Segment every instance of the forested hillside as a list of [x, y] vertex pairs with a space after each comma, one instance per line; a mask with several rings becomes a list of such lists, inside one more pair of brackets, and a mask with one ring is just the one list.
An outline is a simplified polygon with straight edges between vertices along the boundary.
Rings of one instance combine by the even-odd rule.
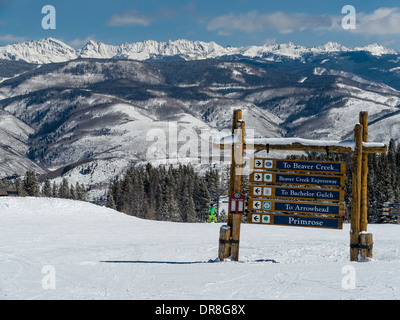
[[[94, 201], [100, 204], [104, 204], [127, 214], [146, 219], [181, 222], [202, 222], [206, 221], [210, 204], [216, 204], [219, 196], [228, 194], [229, 175], [228, 167], [222, 172], [211, 168], [202, 175], [190, 165], [168, 166], [163, 165], [156, 168], [149, 163], [141, 168], [129, 168], [122, 177], [115, 177], [114, 181], [110, 183], [106, 198], [102, 197]], [[386, 154], [369, 154], [368, 191], [368, 218], [370, 223], [391, 222], [398, 222], [399, 219], [382, 216], [382, 206], [384, 202], [400, 203], [400, 144], [391, 140]], [[62, 179], [61, 183], [52, 182], [47, 178], [40, 184], [35, 173], [31, 170], [26, 173], [25, 179], [3, 179], [0, 183], [0, 188], [4, 189], [15, 190], [15, 194], [21, 196], [34, 196], [55, 197], [79, 200], [86, 200], [87, 187], [82, 184], [70, 184], [66, 178]], [[347, 165], [345, 195], [345, 220], [349, 220], [350, 216], [352, 172], [352, 155], [345, 156], [334, 154], [311, 154], [296, 158], [315, 160], [345, 161]], [[243, 191], [247, 195], [247, 176], [243, 181]]]
[[144, 168], [139, 170], [132, 168], [127, 171], [124, 177], [117, 179], [111, 184], [108, 192], [107, 201], [109, 206], [118, 210], [137, 217], [157, 220], [181, 222], [195, 222], [204, 221], [208, 215], [208, 209], [211, 203], [216, 203], [219, 195], [225, 195], [227, 192], [227, 185], [216, 170], [209, 169], [203, 177], [194, 170], [192, 166], [188, 165], [181, 165], [178, 167], [167, 166], [153, 167], [150, 163]]

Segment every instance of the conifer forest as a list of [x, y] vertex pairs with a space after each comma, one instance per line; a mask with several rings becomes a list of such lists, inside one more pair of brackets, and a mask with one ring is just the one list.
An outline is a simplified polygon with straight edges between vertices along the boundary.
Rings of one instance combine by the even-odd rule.
[[[105, 196], [93, 202], [101, 203], [124, 213], [146, 219], [165, 221], [186, 222], [207, 222], [209, 208], [211, 204], [217, 205], [219, 196], [227, 196], [229, 187], [229, 165], [223, 171], [210, 168], [204, 173], [199, 173], [190, 165], [167, 166], [163, 165], [155, 167], [149, 163], [141, 168], [130, 167], [123, 176], [115, 178], [110, 184]], [[382, 215], [382, 207], [385, 202], [400, 203], [400, 144], [390, 140], [387, 154], [370, 154], [368, 161], [368, 219], [370, 223], [380, 223], [384, 222], [397, 223], [400, 219]], [[28, 170], [24, 178], [4, 179], [0, 181], [0, 188], [15, 190], [14, 195], [21, 196], [54, 197], [87, 201], [86, 187], [81, 183], [71, 184], [65, 176], [60, 183], [52, 182], [47, 177], [41, 184], [35, 172]], [[346, 161], [345, 211], [345, 221], [349, 221], [350, 213], [352, 156], [336, 154], [310, 154], [305, 156], [291, 158], [314, 160]], [[243, 192], [247, 194], [247, 181], [246, 176], [243, 180]], [[225, 212], [219, 213], [219, 221], [223, 221], [227, 218]]]

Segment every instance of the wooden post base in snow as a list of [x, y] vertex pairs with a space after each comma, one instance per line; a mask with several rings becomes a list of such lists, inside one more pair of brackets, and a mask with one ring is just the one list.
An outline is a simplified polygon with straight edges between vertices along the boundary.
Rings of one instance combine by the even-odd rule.
[[366, 260], [366, 258], [372, 258], [373, 256], [373, 235], [370, 233], [361, 233], [360, 236], [360, 254], [361, 260]]
[[228, 225], [222, 225], [220, 229], [219, 248], [218, 256], [220, 261], [224, 261], [224, 259], [229, 257], [230, 253], [230, 245], [231, 231], [231, 227]]

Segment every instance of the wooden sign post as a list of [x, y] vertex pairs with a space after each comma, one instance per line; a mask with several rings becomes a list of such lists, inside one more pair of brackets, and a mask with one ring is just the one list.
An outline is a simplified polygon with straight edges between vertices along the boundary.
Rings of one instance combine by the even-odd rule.
[[[368, 218], [367, 217], [367, 184], [368, 174], [368, 156], [366, 153], [362, 153], [361, 168], [361, 189], [360, 212], [360, 231], [367, 231]], [[362, 127], [362, 142], [368, 142], [368, 112], [360, 112], [359, 121]]]
[[[330, 228], [342, 228], [342, 218], [329, 217], [328, 215], [343, 216], [343, 205], [334, 202], [343, 201], [343, 191], [332, 188], [342, 188], [344, 184], [343, 174], [345, 170], [342, 164], [337, 163], [289, 160], [265, 159], [254, 159], [254, 171], [250, 177], [250, 181], [256, 183], [272, 182], [274, 186], [269, 186], [260, 185], [249, 188], [249, 195], [256, 199], [249, 200], [249, 209], [258, 212], [248, 214], [248, 222], [253, 223]], [[244, 139], [245, 133], [245, 124], [242, 118], [242, 110], [235, 110], [233, 115], [232, 134], [234, 143], [213, 145], [219, 149], [232, 148], [232, 159], [230, 171], [230, 182], [229, 195], [236, 193], [241, 193], [243, 158], [244, 150], [281, 150], [323, 152], [353, 154], [352, 185], [350, 239], [350, 261], [358, 261], [360, 252], [362, 259], [372, 256], [372, 247], [373, 243], [372, 234], [367, 234], [367, 191], [368, 153], [387, 153], [387, 146], [383, 143], [368, 143], [368, 112], [360, 112], [359, 121], [354, 130], [354, 143], [350, 144], [346, 141], [327, 141], [309, 140], [294, 138], [270, 139], [254, 139], [251, 144], [246, 144]], [[230, 256], [238, 262], [239, 256], [239, 248], [241, 215], [229, 213], [227, 226], [221, 226], [219, 257], [221, 261]], [[328, 189], [311, 189], [307, 187], [314, 185]], [[320, 215], [322, 216], [299, 216], [303, 213]], [[299, 189], [295, 184], [307, 186]], [[282, 212], [286, 214], [276, 214], [272, 211]], [[289, 183], [290, 187], [280, 186]], [[295, 198], [296, 202], [288, 201]], [[320, 202], [309, 202], [311, 200]]]
[[[367, 258], [372, 258], [373, 235], [367, 232], [368, 219], [367, 208], [367, 193], [368, 181], [367, 183], [368, 175], [368, 155], [363, 152], [361, 156], [361, 181], [359, 182], [361, 190], [360, 193], [360, 236], [359, 240], [360, 254], [362, 260], [365, 260]], [[359, 121], [361, 125], [362, 129], [361, 139], [363, 144], [364, 142], [368, 142], [368, 112], [360, 112], [359, 117]], [[356, 252], [353, 252], [353, 258], [356, 259]]]
[[[234, 143], [231, 146], [232, 150], [231, 157], [230, 178], [229, 193], [229, 197], [231, 197], [235, 194], [242, 194], [242, 177], [243, 159], [244, 147], [245, 127], [245, 123], [242, 119], [242, 110], [235, 110], [233, 115], [232, 132], [232, 136], [239, 139], [233, 139]], [[219, 258], [222, 261], [230, 256], [233, 260], [238, 261], [239, 259], [239, 244], [240, 238], [241, 214], [232, 214], [231, 203], [229, 203], [228, 221], [227, 226], [222, 226], [220, 230]]]
[[362, 139], [363, 127], [361, 124], [357, 124], [354, 131], [355, 137], [356, 148], [353, 157], [352, 184], [351, 214], [350, 242], [350, 261], [357, 261], [358, 259], [360, 240], [359, 241], [361, 226], [360, 216], [361, 210], [361, 188], [362, 158], [363, 146]]

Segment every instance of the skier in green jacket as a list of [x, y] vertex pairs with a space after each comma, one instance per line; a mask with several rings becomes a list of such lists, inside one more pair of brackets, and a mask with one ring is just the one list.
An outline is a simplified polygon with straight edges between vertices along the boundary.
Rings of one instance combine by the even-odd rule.
[[215, 223], [216, 221], [217, 223], [216, 214], [217, 213], [215, 208], [214, 205], [211, 205], [210, 209], [209, 210], [209, 217], [208, 222], [210, 223], [212, 219]]

